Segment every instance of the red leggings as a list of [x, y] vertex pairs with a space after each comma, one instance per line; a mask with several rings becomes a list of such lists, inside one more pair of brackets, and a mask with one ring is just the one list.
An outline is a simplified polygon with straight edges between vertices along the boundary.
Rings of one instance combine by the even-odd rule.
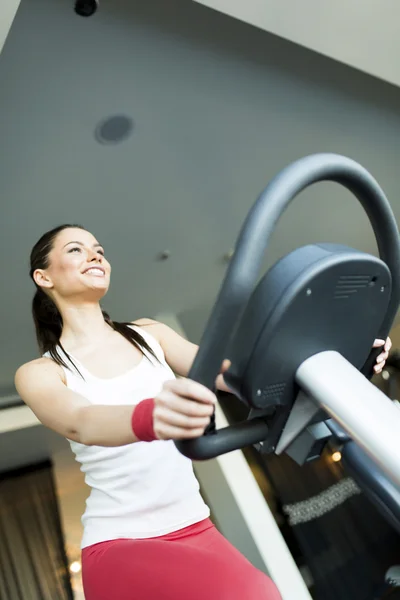
[[162, 537], [143, 539], [121, 539], [99, 543], [82, 550], [82, 572], [85, 596], [86, 600], [282, 600], [274, 583], [239, 553], [217, 530], [209, 519]]

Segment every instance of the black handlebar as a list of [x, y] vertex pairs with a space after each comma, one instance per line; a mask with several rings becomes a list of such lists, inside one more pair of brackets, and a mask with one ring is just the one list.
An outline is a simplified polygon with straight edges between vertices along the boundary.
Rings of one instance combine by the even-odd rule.
[[[263, 191], [249, 213], [240, 233], [233, 258], [229, 266], [215, 305], [207, 324], [201, 341], [199, 350], [188, 376], [213, 390], [228, 342], [244, 310], [256, 284], [262, 262], [271, 234], [284, 211], [298, 194], [312, 184], [323, 181], [331, 181], [341, 184], [356, 196], [367, 213], [375, 234], [381, 259], [388, 265], [392, 276], [392, 294], [387, 312], [383, 319], [379, 336], [386, 339], [395, 317], [400, 300], [400, 256], [399, 235], [395, 218], [385, 194], [369, 172], [353, 160], [336, 154], [315, 154], [296, 161], [280, 172]], [[200, 460], [208, 459], [266, 439], [266, 425], [259, 418], [240, 424], [220, 429], [196, 439], [175, 442], [180, 452], [191, 459]], [[375, 361], [376, 350], [369, 358], [363, 372], [370, 375]]]

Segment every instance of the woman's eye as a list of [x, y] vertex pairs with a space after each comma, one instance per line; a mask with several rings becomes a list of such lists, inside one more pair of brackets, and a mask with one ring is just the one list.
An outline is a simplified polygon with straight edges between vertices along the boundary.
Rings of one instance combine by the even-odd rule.
[[105, 253], [104, 254], [104, 250], [98, 250], [98, 253], [102, 255], [103, 257]]
[[72, 253], [76, 251], [81, 252], [81, 248], [79, 247], [75, 247], [71, 249], [70, 248], [69, 253]]

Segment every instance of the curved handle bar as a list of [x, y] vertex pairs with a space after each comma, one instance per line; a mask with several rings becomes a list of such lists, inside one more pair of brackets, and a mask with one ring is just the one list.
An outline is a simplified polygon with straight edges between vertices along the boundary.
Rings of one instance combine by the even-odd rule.
[[[355, 195], [367, 213], [375, 234], [381, 259], [388, 265], [392, 276], [392, 293], [387, 313], [383, 319], [379, 336], [385, 339], [394, 320], [400, 300], [400, 251], [399, 234], [396, 221], [387, 198], [377, 182], [367, 170], [351, 159], [335, 154], [322, 153], [305, 157], [293, 163], [281, 171], [266, 187], [250, 211], [240, 233], [233, 258], [229, 266], [215, 305], [205, 329], [196, 358], [188, 376], [213, 390], [224, 357], [225, 349], [235, 327], [254, 289], [271, 234], [283, 212], [298, 194], [313, 183], [324, 181], [336, 182], [345, 187]], [[177, 441], [176, 445], [180, 452], [190, 458], [199, 460], [214, 457], [265, 439], [264, 434], [256, 439], [256, 425], [250, 421], [242, 436], [237, 436], [232, 427], [227, 427], [193, 440]]]

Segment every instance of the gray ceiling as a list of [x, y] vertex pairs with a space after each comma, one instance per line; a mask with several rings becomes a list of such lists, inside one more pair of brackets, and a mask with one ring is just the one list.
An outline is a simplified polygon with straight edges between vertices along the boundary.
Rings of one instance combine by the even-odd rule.
[[[400, 90], [186, 0], [104, 0], [96, 17], [85, 20], [74, 15], [72, 0], [23, 0], [0, 60], [0, 195], [1, 199], [0, 244], [3, 276], [0, 335], [0, 390], [10, 389], [17, 365], [36, 356], [29, 306], [33, 288], [27, 276], [30, 247], [45, 230], [63, 222], [80, 222], [90, 229], [103, 243], [113, 267], [113, 283], [105, 304], [115, 319], [132, 319], [168, 311], [178, 314], [191, 337], [198, 339], [226, 268], [221, 257], [233, 246], [239, 227], [256, 196], [273, 175], [292, 160], [316, 151], [331, 151], [350, 155], [372, 171], [387, 193], [399, 218], [398, 173], [400, 142]], [[348, 194], [332, 184], [322, 184], [304, 193], [302, 199], [288, 210], [273, 239], [266, 264], [302, 243], [318, 240], [344, 242], [375, 253], [375, 244], [365, 216]], [[111, 115], [127, 115], [135, 121], [134, 133], [119, 145], [100, 145], [95, 138], [96, 124]], [[169, 249], [172, 257], [163, 263], [156, 260], [159, 251]]]

